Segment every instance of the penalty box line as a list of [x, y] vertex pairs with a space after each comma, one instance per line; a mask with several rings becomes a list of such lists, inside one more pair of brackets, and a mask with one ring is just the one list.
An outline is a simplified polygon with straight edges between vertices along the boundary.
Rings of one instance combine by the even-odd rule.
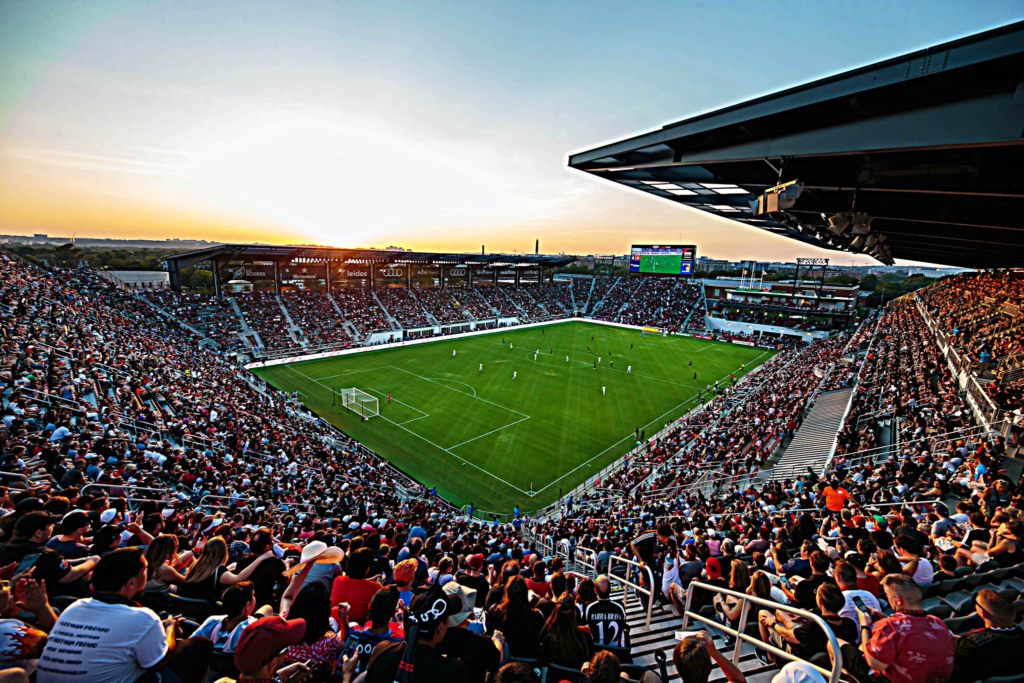
[[[476, 469], [526, 496], [532, 496], [531, 492], [526, 491], [497, 476], [485, 469], [461, 457], [454, 453], [449, 449], [434, 443], [425, 437], [402, 425], [405, 423], [397, 423], [382, 415], [378, 411], [378, 416], [395, 426], [409, 433], [436, 448], [447, 453], [458, 460]], [[456, 390], [449, 387], [445, 387], [452, 391], [471, 398], [475, 398], [495, 406], [520, 415], [525, 418], [502, 428], [503, 429], [523, 421], [530, 417], [516, 411], [512, 410], [478, 397], [473, 397], [468, 394]], [[317, 384], [326, 389], [332, 389], [331, 387], [323, 384], [320, 380], [309, 377], [300, 371], [296, 370], [289, 365], [287, 367], [301, 376]], [[427, 381], [432, 381], [401, 369], [393, 366], [388, 366]], [[485, 434], [470, 440], [471, 441], [486, 435]], [[432, 382], [441, 386], [445, 386], [436, 382]], [[463, 445], [469, 441], [459, 444], [459, 446]], [[452, 448], [458, 447], [454, 445]]]
[[[617, 446], [627, 439], [634, 436], [631, 434], [624, 437], [590, 459], [573, 469], [559, 477], [544, 487], [536, 491], [533, 495], [537, 495], [582, 468], [589, 465], [592, 462]], [[650, 426], [669, 414], [690, 402], [696, 399], [696, 395], [691, 397], [647, 423], [644, 427]], [[766, 351], [751, 361], [752, 364], [768, 353], [768, 351]], [[718, 380], [721, 381], [734, 373], [729, 373]]]

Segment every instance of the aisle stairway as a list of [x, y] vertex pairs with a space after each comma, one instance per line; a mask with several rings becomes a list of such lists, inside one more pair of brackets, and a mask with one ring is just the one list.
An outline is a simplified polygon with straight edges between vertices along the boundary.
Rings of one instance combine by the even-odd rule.
[[790, 478], [805, 472], [808, 467], [812, 467], [818, 474], [822, 473], [832, 452], [838, 432], [842, 424], [851, 402], [853, 389], [843, 388], [836, 390], [822, 393], [786, 448], [772, 472], [772, 478], [776, 480]]

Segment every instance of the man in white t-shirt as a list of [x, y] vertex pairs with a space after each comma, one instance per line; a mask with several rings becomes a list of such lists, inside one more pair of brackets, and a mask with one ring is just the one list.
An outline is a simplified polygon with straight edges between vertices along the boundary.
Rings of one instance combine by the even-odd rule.
[[92, 581], [95, 597], [77, 601], [62, 613], [53, 628], [39, 661], [37, 683], [62, 683], [77, 682], [132, 683], [148, 672], [166, 668], [183, 683], [198, 683], [206, 677], [212, 653], [212, 643], [204, 637], [177, 641], [176, 634], [178, 618], [170, 617], [162, 622], [152, 610], [138, 606], [133, 598], [145, 589], [147, 563], [140, 547], [114, 550], [100, 560], [93, 572]]
[[857, 571], [853, 564], [846, 562], [837, 562], [834, 571], [834, 577], [845, 599], [845, 605], [839, 612], [840, 616], [857, 621], [858, 617], [854, 599], [859, 598], [867, 608], [881, 611], [881, 606], [877, 598], [872, 593], [857, 588]]

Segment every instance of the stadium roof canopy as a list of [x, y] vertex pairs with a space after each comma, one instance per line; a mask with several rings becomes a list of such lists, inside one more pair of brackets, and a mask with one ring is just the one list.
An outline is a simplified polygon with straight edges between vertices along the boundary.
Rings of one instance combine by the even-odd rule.
[[169, 271], [176, 272], [204, 261], [223, 263], [238, 261], [266, 261], [289, 262], [304, 258], [310, 262], [329, 261], [382, 264], [393, 263], [408, 263], [438, 265], [474, 265], [500, 267], [525, 267], [530, 266], [546, 268], [561, 267], [575, 262], [578, 257], [567, 255], [464, 254], [364, 249], [349, 249], [314, 246], [283, 246], [232, 244], [225, 244], [171, 256], [166, 259]]
[[[821, 247], [859, 252], [866, 238], [853, 246], [851, 229], [838, 236], [828, 229], [828, 217], [845, 212], [863, 213], [872, 218], [870, 235], [882, 235], [890, 257], [974, 268], [1024, 266], [1024, 22], [1020, 22], [768, 95], [672, 124], [651, 132], [570, 156], [569, 166], [638, 190]], [[774, 185], [793, 180], [803, 184], [802, 193], [791, 208], [755, 216], [756, 198]]]

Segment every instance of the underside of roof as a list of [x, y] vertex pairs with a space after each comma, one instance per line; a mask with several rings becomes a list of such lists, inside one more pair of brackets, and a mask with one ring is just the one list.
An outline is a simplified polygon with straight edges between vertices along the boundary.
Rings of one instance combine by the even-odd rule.
[[[975, 268], [1024, 266], [1024, 22], [1018, 23], [840, 74], [666, 126], [662, 129], [571, 156], [569, 166], [641, 191], [824, 248], [863, 253], [866, 237], [855, 242], [854, 230], [830, 231], [829, 218], [838, 214], [866, 216], [880, 260], [903, 259]], [[792, 180], [803, 186], [793, 206], [758, 215], [757, 198], [770, 188]]]

